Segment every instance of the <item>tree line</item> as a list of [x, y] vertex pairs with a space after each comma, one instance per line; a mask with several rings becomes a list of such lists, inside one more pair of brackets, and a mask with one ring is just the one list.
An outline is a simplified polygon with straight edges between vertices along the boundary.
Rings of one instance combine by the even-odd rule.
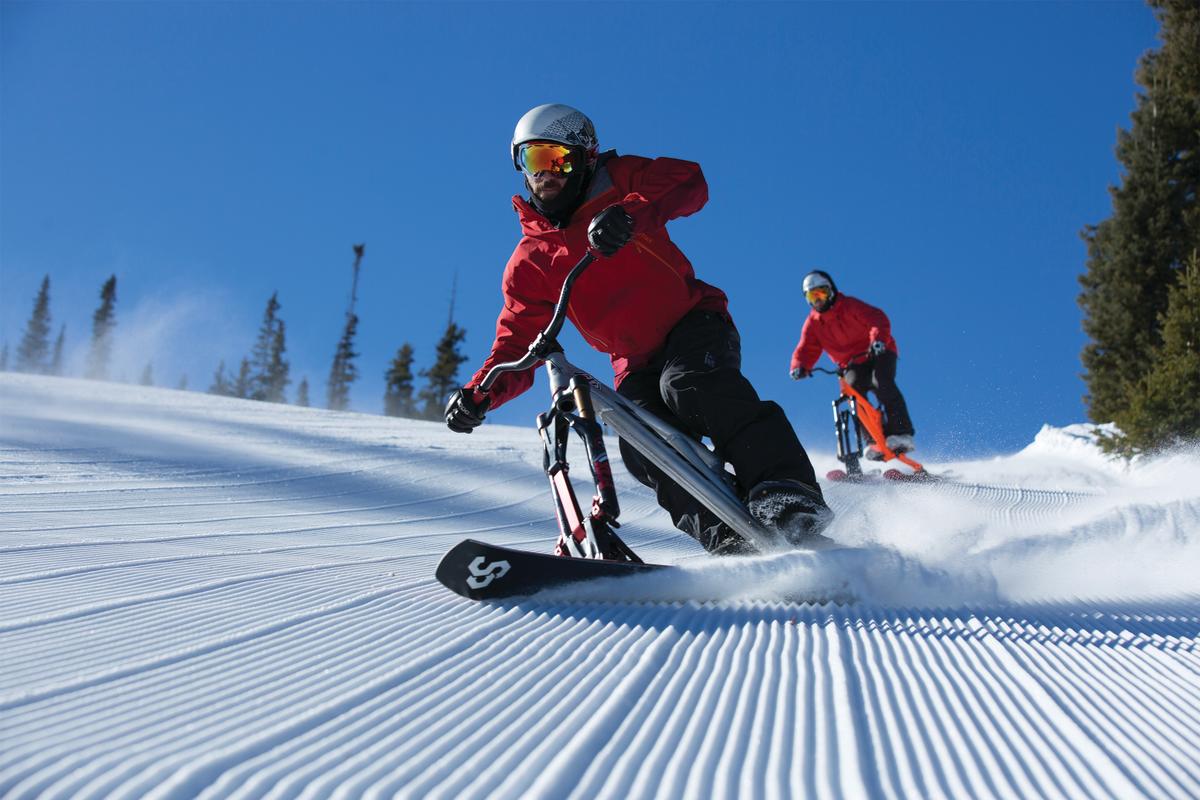
[[1142, 56], [1135, 76], [1140, 87], [1129, 130], [1119, 130], [1115, 152], [1124, 172], [1120, 185], [1111, 188], [1113, 216], [1083, 230], [1088, 256], [1079, 302], [1084, 312], [1083, 326], [1090, 339], [1082, 353], [1090, 418], [1097, 422], [1114, 422], [1121, 432], [1103, 437], [1104, 448], [1127, 456], [1154, 451], [1184, 443], [1200, 441], [1200, 206], [1196, 200], [1200, 184], [1200, 5], [1194, 0], [1149, 0], [1160, 25], [1161, 48]]
[[[460, 349], [467, 332], [454, 322], [454, 295], [452, 291], [449, 320], [435, 350], [433, 365], [414, 374], [415, 350], [408, 341], [402, 344], [385, 372], [384, 414], [392, 416], [440, 420], [447, 395], [460, 385], [458, 369], [467, 359]], [[249, 353], [241, 359], [236, 373], [228, 373], [224, 359], [218, 364], [207, 392], [211, 394], [285, 404], [292, 373], [286, 354], [286, 323], [280, 315], [282, 307], [276, 290], [267, 301], [258, 333]], [[61, 326], [57, 337], [51, 345], [50, 280], [48, 274], [42, 281], [11, 367], [13, 371], [62, 376], [65, 326]], [[326, 408], [344, 411], [349, 405], [349, 389], [359, 375], [354, 345], [359, 319], [355, 311], [358, 277], [366, 246], [355, 244], [352, 288], [342, 333], [336, 345], [327, 383]], [[101, 285], [99, 305], [93, 315], [92, 334], [83, 377], [98, 380], [109, 380], [116, 330], [117, 278], [113, 274]], [[310, 390], [307, 377], [302, 377], [295, 390], [295, 405], [310, 406]], [[154, 385], [153, 363], [147, 363], [139, 381], [144, 385]], [[8, 343], [0, 349], [0, 371], [11, 369]], [[417, 377], [425, 379], [425, 385], [418, 391], [415, 386]], [[176, 388], [187, 389], [187, 377], [183, 376]]]

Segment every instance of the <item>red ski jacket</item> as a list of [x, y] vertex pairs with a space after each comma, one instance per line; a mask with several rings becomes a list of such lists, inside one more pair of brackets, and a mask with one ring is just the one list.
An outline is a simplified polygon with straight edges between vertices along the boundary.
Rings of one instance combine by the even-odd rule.
[[823, 312], [812, 310], [805, 321], [799, 342], [791, 358], [791, 367], [812, 370], [824, 350], [840, 368], [846, 367], [850, 361], [857, 360], [867, 352], [873, 339], [883, 342], [887, 349], [898, 355], [898, 348], [891, 334], [889, 319], [883, 311], [851, 296], [839, 293], [830, 308]]
[[[502, 282], [503, 306], [496, 324], [496, 336], [488, 357], [466, 386], [477, 388], [493, 365], [519, 359], [550, 320], [567, 274], [588, 250], [587, 229], [592, 218], [602, 209], [619, 202], [635, 221], [633, 239], [611, 257], [600, 257], [575, 282], [566, 314], [588, 343], [611, 356], [617, 385], [628, 374], [646, 365], [665, 343], [666, 336], [685, 314], [695, 309], [713, 310], [728, 317], [726, 294], [696, 278], [691, 264], [669, 237], [664, 226], [669, 220], [697, 212], [708, 200], [708, 187], [698, 164], [674, 159], [611, 155], [597, 166], [585, 200], [565, 228], [559, 229], [519, 195], [512, 199], [524, 233], [506, 267]], [[531, 387], [535, 369], [501, 375], [489, 391], [490, 407], [494, 409]]]

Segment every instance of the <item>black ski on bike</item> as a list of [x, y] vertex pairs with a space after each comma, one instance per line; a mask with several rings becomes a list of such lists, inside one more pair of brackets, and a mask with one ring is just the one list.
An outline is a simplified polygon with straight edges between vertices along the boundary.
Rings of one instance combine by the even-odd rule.
[[453, 592], [472, 600], [490, 600], [531, 595], [551, 587], [579, 581], [635, 575], [672, 568], [670, 566], [551, 555], [513, 549], [468, 539], [459, 543], [445, 554], [436, 571], [436, 579]]

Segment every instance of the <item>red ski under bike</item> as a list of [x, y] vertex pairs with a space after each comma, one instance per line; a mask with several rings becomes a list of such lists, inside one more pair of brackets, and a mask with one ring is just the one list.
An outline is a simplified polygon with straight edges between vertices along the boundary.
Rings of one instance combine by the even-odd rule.
[[[750, 515], [736, 481], [714, 451], [617, 394], [614, 390], [568, 362], [556, 338], [564, 324], [572, 284], [595, 258], [590, 252], [574, 267], [565, 280], [550, 323], [533, 341], [523, 359], [494, 366], [479, 386], [486, 392], [503, 372], [520, 371], [544, 363], [549, 379], [551, 399], [550, 409], [536, 418], [544, 449], [543, 463], [551, 488], [560, 531], [554, 555], [530, 553], [466, 539], [446, 554], [436, 571], [437, 578], [449, 589], [472, 599], [488, 599], [528, 594], [550, 585], [593, 577], [605, 577], [671, 567], [645, 564], [616, 532], [620, 510], [603, 436], [602, 423], [646, 457], [762, 553], [795, 548]], [[566, 449], [572, 431], [582, 439], [595, 492], [588, 507], [580, 506], [571, 481]]]
[[[835, 481], [860, 481], [873, 477], [863, 472], [860, 462], [864, 457], [864, 443], [873, 444], [882, 456], [880, 460], [886, 463], [895, 460], [907, 466], [912, 472], [891, 468], [882, 473], [883, 477], [892, 480], [931, 480], [934, 476], [927, 472], [922, 464], [903, 453], [897, 453], [887, 446], [882, 411], [871, 403], [844, 378], [845, 369], [833, 370], [815, 368], [811, 371], [838, 376], [841, 393], [832, 403], [837, 441], [837, 458], [845, 465], [845, 469], [830, 470], [826, 475], [827, 479]], [[872, 355], [868, 352], [853, 363], [857, 366], [866, 362]]]

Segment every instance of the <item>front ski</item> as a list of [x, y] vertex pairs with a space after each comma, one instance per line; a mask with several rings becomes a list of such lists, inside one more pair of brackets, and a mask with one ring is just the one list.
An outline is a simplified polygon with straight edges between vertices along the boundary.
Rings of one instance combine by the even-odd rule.
[[530, 595], [547, 588], [564, 584], [601, 578], [630, 576], [670, 568], [662, 565], [567, 557], [517, 550], [468, 539], [452, 547], [442, 559], [435, 573], [438, 581], [455, 593], [472, 600], [489, 600]]

